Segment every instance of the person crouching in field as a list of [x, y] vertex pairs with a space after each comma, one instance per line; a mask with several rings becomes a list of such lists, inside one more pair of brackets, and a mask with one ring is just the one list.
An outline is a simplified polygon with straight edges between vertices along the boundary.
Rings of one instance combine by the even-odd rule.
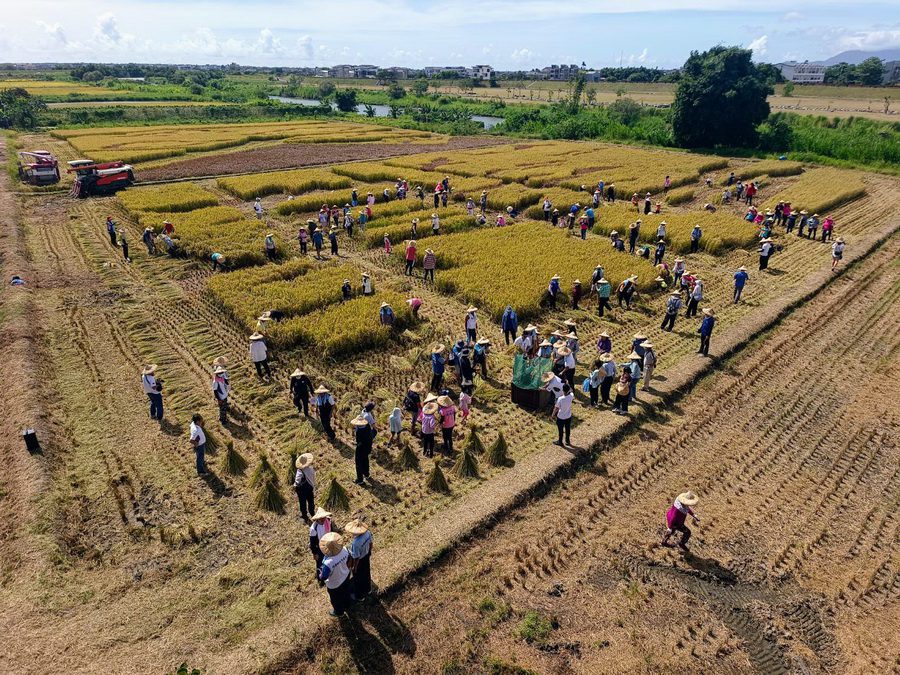
[[670, 546], [669, 539], [676, 531], [682, 534], [678, 547], [687, 552], [687, 544], [691, 536], [691, 531], [685, 524], [686, 518], [689, 514], [697, 525], [701, 520], [694, 512], [691, 507], [696, 505], [699, 500], [695, 493], [688, 491], [678, 495], [673, 504], [666, 512], [666, 532], [660, 545]]

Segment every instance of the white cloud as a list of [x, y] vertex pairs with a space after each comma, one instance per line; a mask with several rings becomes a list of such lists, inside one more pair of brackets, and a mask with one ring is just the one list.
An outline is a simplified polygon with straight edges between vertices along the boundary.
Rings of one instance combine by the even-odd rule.
[[798, 21], [804, 19], [805, 15], [800, 12], [794, 11], [790, 11], [785, 13], [781, 20], [786, 21]]
[[59, 23], [49, 24], [38, 19], [37, 23], [58, 45], [65, 45], [68, 43], [68, 39], [64, 30]]
[[863, 50], [888, 48], [900, 46], [900, 30], [891, 30], [879, 29], [877, 30], [871, 30], [857, 31], [848, 35], [843, 35], [838, 38], [838, 43], [843, 47], [847, 49], [859, 49]]
[[284, 50], [280, 38], [276, 37], [269, 28], [265, 28], [260, 31], [258, 38], [252, 48], [255, 53], [265, 55], [278, 55], [282, 54]]
[[312, 60], [314, 54], [314, 50], [311, 36], [307, 35], [303, 35], [297, 39], [297, 46], [302, 58], [306, 60]]
[[488, 43], [482, 47], [481, 53], [484, 55], [488, 55], [493, 51], [493, 47], [494, 47], [493, 43]]
[[522, 63], [527, 62], [531, 60], [535, 57], [535, 53], [528, 49], [523, 47], [515, 50], [511, 53], [510, 57], [514, 62], [518, 63]]
[[750, 42], [747, 46], [753, 53], [753, 57], [758, 58], [763, 56], [767, 53], [768, 35], [763, 35]]
[[116, 46], [122, 42], [123, 36], [119, 30], [117, 20], [114, 14], [107, 12], [97, 17], [97, 22], [94, 31], [94, 38], [102, 44], [109, 46]]

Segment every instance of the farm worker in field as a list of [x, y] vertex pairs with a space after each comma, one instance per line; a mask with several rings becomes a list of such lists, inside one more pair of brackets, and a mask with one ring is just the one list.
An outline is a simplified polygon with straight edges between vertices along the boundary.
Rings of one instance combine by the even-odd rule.
[[618, 232], [614, 230], [610, 234], [611, 242], [613, 249], [619, 252], [625, 252], [625, 245], [624, 240], [620, 237]]
[[704, 282], [698, 277], [696, 276], [692, 278], [693, 284], [689, 292], [687, 308], [685, 316], [689, 318], [697, 315], [698, 305], [703, 298]]
[[786, 225], [786, 233], [792, 233], [796, 225], [798, 215], [799, 217], [799, 212], [795, 210], [789, 212], [785, 219]]
[[723, 189], [721, 200], [723, 204], [731, 204], [732, 193], [730, 188]]
[[572, 300], [572, 309], [579, 310], [578, 304], [582, 296], [582, 288], [580, 280], [576, 279], [573, 283], [571, 292]]
[[640, 213], [639, 198], [638, 193], [636, 192], [632, 194], [631, 202], [632, 204], [635, 208], [636, 212]]
[[713, 309], [704, 307], [703, 311], [704, 317], [698, 330], [700, 337], [700, 346], [697, 353], [708, 357], [710, 341], [715, 323], [715, 313]]
[[556, 352], [563, 358], [563, 379], [568, 382], [570, 387], [574, 388], [574, 381], [575, 371], [577, 363], [574, 351], [566, 345], [562, 345]]
[[356, 207], [358, 204], [358, 193], [356, 187], [353, 187], [351, 191], [351, 198], [350, 202], [352, 206], [352, 207]]
[[606, 201], [614, 204], [616, 197], [616, 190], [614, 184], [610, 184], [606, 191]]
[[392, 251], [392, 245], [389, 237], [386, 232], [383, 238], [383, 248], [386, 255], [390, 255]]
[[734, 275], [734, 288], [733, 301], [736, 305], [740, 301], [741, 295], [745, 285], [749, 277], [746, 267], [741, 266]]
[[443, 207], [447, 207], [448, 203], [449, 195], [449, 190], [443, 190], [440, 195], [441, 203]]
[[375, 198], [373, 193], [372, 192], [368, 192], [367, 194], [366, 203], [368, 207], [374, 206], [375, 202]]
[[636, 282], [637, 280], [637, 276], [631, 276], [621, 282], [617, 289], [617, 298], [618, 306], [621, 308], [624, 302], [626, 309], [630, 309], [631, 302], [637, 290]]
[[591, 207], [587, 207], [585, 210], [585, 214], [587, 217], [589, 227], [592, 228], [594, 227], [596, 221], [595, 218], [595, 210]]
[[541, 381], [543, 385], [543, 389], [550, 393], [550, 403], [555, 405], [555, 401], [562, 395], [564, 384], [563, 380], [551, 371], [541, 374]]
[[740, 179], [738, 180], [736, 185], [735, 190], [737, 201], [742, 200], [745, 187]]
[[473, 352], [473, 364], [476, 368], [480, 366], [482, 378], [486, 380], [488, 378], [487, 363], [487, 358], [490, 352], [491, 342], [488, 338], [481, 338], [475, 344]]
[[599, 208], [602, 197], [602, 189], [598, 187], [593, 191], [592, 198], [592, 206], [595, 208]]
[[593, 364], [588, 380], [588, 389], [591, 407], [599, 407], [599, 392], [600, 386], [605, 376], [605, 372], [603, 368], [603, 362], [598, 358]]
[[601, 276], [597, 283], [598, 307], [598, 316], [602, 318], [605, 310], [611, 310], [610, 301], [611, 291], [612, 291], [610, 282]]
[[844, 239], [840, 236], [832, 245], [832, 263], [831, 268], [834, 272], [842, 258], [845, 245]]
[[560, 278], [558, 275], [554, 275], [551, 279], [548, 285], [548, 298], [551, 309], [556, 309], [557, 298], [560, 292], [560, 284], [559, 282]]
[[496, 226], [499, 227], [504, 227], [506, 224], [506, 220], [503, 214], [502, 213], [498, 213], [496, 219]]
[[655, 214], [661, 214], [661, 202], [657, 201], [655, 204], [653, 212]]
[[191, 422], [189, 438], [195, 454], [196, 469], [199, 476], [205, 476], [208, 472], [205, 460], [206, 441], [207, 441], [204, 429], [204, 422], [202, 416], [198, 413], [193, 413]]
[[632, 343], [632, 351], [637, 353], [642, 359], [644, 354], [644, 349], [641, 345], [647, 338], [647, 336], [640, 332], [639, 332], [634, 335]]
[[488, 194], [486, 190], [481, 193], [479, 202], [480, 206], [480, 211], [483, 216], [486, 211]]
[[666, 246], [664, 238], [660, 237], [656, 245], [654, 255], [654, 266], [660, 265], [663, 261], [664, 256], [665, 254]]
[[348, 550], [350, 555], [349, 563], [352, 574], [351, 598], [356, 601], [363, 601], [371, 591], [371, 570], [370, 561], [373, 544], [373, 538], [368, 526], [358, 518], [346, 523], [343, 529], [348, 534], [352, 536], [351, 544]]
[[142, 240], [146, 247], [148, 251], [148, 255], [155, 255], [156, 251], [155, 246], [155, 240], [153, 230], [148, 226], [143, 232], [142, 236]]
[[163, 234], [171, 236], [175, 230], [174, 225], [170, 221], [166, 220], [163, 223]]
[[365, 416], [360, 414], [350, 420], [350, 424], [353, 428], [353, 435], [356, 445], [353, 454], [353, 461], [356, 466], [356, 477], [353, 482], [357, 485], [363, 485], [369, 476], [369, 457], [372, 453], [372, 442], [374, 439], [374, 431]]
[[601, 193], [601, 197], [603, 196], [605, 183], [604, 180], [600, 179], [597, 184], [597, 188], [596, 189]]
[[643, 212], [645, 216], [651, 212], [652, 204], [651, 193], [647, 192], [644, 201], [644, 205]]
[[331, 226], [328, 236], [330, 244], [330, 249], [331, 255], [335, 256], [339, 256], [338, 247], [338, 236], [337, 229]]
[[819, 214], [814, 214], [807, 219], [807, 223], [808, 231], [807, 238], [814, 240], [817, 238], [817, 232], [819, 225]]
[[589, 225], [589, 221], [588, 217], [583, 215], [579, 219], [579, 223], [581, 239], [585, 241], [586, 237]]
[[395, 315], [393, 310], [388, 303], [382, 302], [380, 307], [379, 320], [381, 325], [389, 327], [393, 327], [395, 320]]
[[553, 345], [550, 341], [545, 339], [539, 343], [538, 348], [537, 356], [541, 358], [552, 358], [553, 354]]
[[834, 220], [830, 217], [826, 217], [822, 223], [822, 238], [821, 240], [823, 243], [831, 239], [833, 231], [834, 224]]
[[651, 248], [647, 245], [644, 245], [640, 250], [638, 255], [642, 258], [649, 261]]
[[224, 269], [225, 257], [221, 254], [215, 251], [211, 256], [211, 267], [214, 272], [220, 268]]
[[257, 319], [256, 327], [256, 332], [263, 334], [264, 336], [267, 335], [270, 322], [273, 320], [272, 315], [270, 310], [265, 310]]
[[681, 278], [684, 273], [686, 266], [684, 259], [680, 257], [675, 257], [672, 269], [673, 279], [673, 284], [677, 289], [680, 285]]
[[263, 216], [263, 207], [261, 203], [261, 197], [256, 197], [254, 204], [254, 210], [257, 220], [261, 220]]
[[472, 351], [469, 347], [465, 347], [460, 352], [458, 356], [458, 368], [461, 390], [470, 392], [471, 393], [474, 387], [474, 365], [472, 359]]
[[501, 328], [503, 332], [505, 341], [507, 346], [516, 340], [518, 327], [518, 319], [517, 314], [511, 305], [507, 305], [501, 317]]
[[297, 367], [290, 377], [289, 390], [294, 404], [300, 414], [309, 417], [309, 401], [313, 391], [313, 386], [311, 381], [307, 374], [301, 369]]
[[[300, 249], [301, 255], [307, 255], [308, 251], [308, 244], [310, 236], [308, 232], [307, 228], [301, 227], [298, 231], [297, 237]], [[313, 223], [315, 222], [310, 220], [306, 223]]]
[[406, 301], [409, 306], [414, 320], [419, 320], [419, 310], [423, 303], [422, 299], [415, 296], [407, 299]]
[[697, 504], [699, 500], [695, 493], [689, 491], [680, 494], [666, 513], [666, 532], [661, 542], [662, 546], [670, 546], [669, 540], [676, 531], [682, 534], [678, 547], [687, 552], [687, 543], [691, 536], [691, 530], [685, 525], [686, 517], [690, 514], [695, 524], [700, 524], [700, 519], [691, 508]]
[[615, 414], [624, 415], [628, 415], [628, 406], [631, 386], [632, 372], [628, 364], [623, 364], [619, 380], [616, 384], [614, 405], [612, 410]]
[[629, 357], [630, 363], [623, 367], [629, 368], [631, 372], [631, 377], [629, 385], [629, 401], [636, 399], [637, 385], [640, 380], [642, 375], [641, 364], [643, 357], [635, 351], [632, 351]]
[[435, 435], [440, 423], [440, 418], [439, 407], [437, 403], [437, 397], [433, 394], [429, 394], [426, 398], [420, 415], [423, 449], [423, 455], [429, 458], [434, 457], [435, 441]]
[[365, 232], [367, 223], [368, 222], [368, 218], [367, 214], [365, 210], [361, 210], [357, 212], [358, 219], [357, 221], [359, 225], [360, 232]]
[[699, 248], [699, 243], [702, 236], [702, 230], [699, 224], [696, 224], [692, 230], [690, 236], [690, 252], [694, 253], [698, 252]]
[[643, 341], [640, 346], [644, 349], [643, 363], [644, 383], [641, 391], [649, 391], [653, 373], [657, 364], [657, 357], [651, 341]]
[[758, 210], [754, 207], [751, 206], [748, 210], [744, 217], [747, 222], [755, 222], [756, 218], [758, 214]]
[[424, 273], [423, 278], [426, 282], [430, 279], [433, 283], [435, 278], [436, 256], [433, 250], [427, 247], [423, 260], [423, 265]]
[[374, 295], [374, 291], [371, 280], [370, 275], [366, 273], [362, 273], [362, 292], [364, 296]]
[[467, 340], [471, 343], [475, 342], [477, 338], [477, 308], [473, 306], [469, 306], [466, 311], [465, 321], [464, 321]]
[[416, 426], [422, 407], [422, 394], [426, 392], [426, 387], [424, 383], [420, 381], [414, 381], [409, 386], [402, 403], [403, 409], [410, 413], [411, 417], [411, 435], [417, 436]]
[[682, 303], [680, 291], [671, 291], [666, 303], [666, 308], [663, 321], [661, 327], [662, 330], [666, 330], [670, 332], [674, 329], [675, 320], [679, 311], [682, 306]]
[[315, 470], [313, 466], [313, 455], [309, 453], [304, 453], [296, 457], [295, 462], [295, 475], [293, 485], [298, 501], [301, 517], [304, 522], [309, 522], [310, 518], [316, 510], [314, 504], [315, 474]]
[[468, 417], [471, 411], [472, 396], [470, 392], [465, 391], [461, 391], [459, 398], [459, 410], [461, 417], [461, 424], [466, 425]]
[[349, 203], [345, 203], [345, 204], [342, 210], [342, 214], [346, 217], [350, 212], [351, 206]]
[[433, 193], [433, 206], [436, 210], [439, 207], [441, 196], [442, 191], [443, 193], [443, 187], [441, 183], [437, 183], [435, 187]]
[[126, 234], [124, 228], [116, 224], [116, 232], [119, 246], [121, 247], [125, 262], [130, 263], [131, 261], [129, 254], [129, 247]]
[[552, 203], [550, 199], [545, 196], [542, 203], [542, 208], [543, 216], [545, 221], [549, 221], [550, 219], [552, 208]]
[[434, 235], [438, 235], [440, 228], [440, 220], [437, 213], [433, 213], [431, 217], [431, 221], [432, 233]]
[[443, 444], [442, 451], [445, 456], [453, 456], [453, 432], [455, 428], [457, 409], [450, 397], [446, 395], [442, 395], [438, 397], [436, 402], [439, 408], [440, 419]]
[[475, 210], [475, 203], [473, 199], [469, 197], [466, 202], [466, 207], [467, 215], [474, 216]]
[[431, 391], [440, 391], [444, 375], [446, 361], [443, 354], [447, 348], [442, 344], [437, 344], [432, 350], [431, 362], [432, 372]]
[[607, 352], [600, 355], [600, 361], [602, 365], [600, 389], [600, 398], [603, 404], [610, 405], [610, 392], [617, 373], [617, 368], [615, 362], [611, 353]]
[[163, 234], [162, 239], [165, 246], [167, 252], [170, 257], [175, 257], [177, 252], [175, 242], [167, 234]]
[[383, 199], [386, 203], [390, 201], [392, 197], [391, 192], [389, 188], [384, 188], [382, 194]]
[[569, 384], [564, 384], [561, 395], [556, 399], [553, 411], [551, 415], [551, 419], [555, 419], [557, 425], [558, 435], [557, 445], [564, 446], [570, 446], [571, 442], [570, 437], [571, 433], [572, 411], [572, 406], [574, 399], [574, 394]]
[[352, 215], [349, 212], [344, 215], [344, 220], [343, 225], [346, 232], [349, 237], [353, 237], [353, 227], [354, 223]]
[[316, 570], [315, 576], [321, 586], [322, 582], [319, 575], [324, 557], [320, 548], [320, 542], [331, 530], [332, 525], [331, 520], [331, 513], [319, 506], [310, 517], [311, 523], [309, 531], [309, 542], [310, 550], [314, 559]]
[[219, 410], [219, 420], [222, 425], [227, 424], [228, 403], [228, 399], [231, 389], [227, 371], [222, 360], [219, 364], [215, 365], [212, 386], [213, 391]]
[[[537, 327], [530, 323], [523, 331], [523, 335], [515, 341], [525, 356], [531, 358], [537, 353], [539, 340], [537, 332]], [[521, 338], [521, 343], [518, 342]]]
[[804, 236], [804, 229], [807, 223], [808, 217], [808, 213], [806, 210], [802, 210], [799, 212], [798, 227], [798, 231], [797, 236], [800, 237]]
[[342, 302], [348, 302], [352, 297], [352, 289], [350, 280], [345, 278], [343, 281], [341, 288], [342, 298]]
[[318, 222], [320, 226], [324, 227], [328, 222], [330, 218], [330, 212], [329, 208], [327, 204], [323, 204], [318, 214]]
[[628, 250], [630, 254], [634, 255], [636, 246], [640, 231], [640, 227], [642, 222], [640, 219], [630, 224], [629, 229], [629, 239]]
[[269, 261], [274, 261], [276, 256], [276, 248], [274, 240], [274, 235], [272, 232], [268, 232], [265, 237], [264, 242], [265, 252], [267, 257]]
[[271, 371], [268, 362], [268, 351], [262, 334], [255, 332], [250, 336], [250, 357], [256, 369], [258, 377], [263, 378], [263, 371], [267, 377], [271, 377]]
[[323, 384], [315, 390], [315, 396], [314, 403], [324, 430], [326, 434], [331, 441], [335, 441], [336, 435], [331, 425], [335, 410], [335, 399], [329, 390]]
[[612, 349], [612, 343], [611, 338], [607, 331], [602, 331], [599, 336], [596, 347], [599, 354], [610, 353]]
[[559, 221], [560, 215], [558, 209], [554, 208], [551, 214], [551, 219], [550, 217], [551, 224], [555, 227], [559, 225]]
[[733, 171], [729, 174], [726, 184], [730, 186], [730, 185], [734, 184], [735, 180], [735, 175]]
[[142, 387], [149, 400], [150, 414], [150, 418], [154, 420], [162, 420], [163, 416], [162, 381], [155, 377], [157, 366], [153, 364], [144, 367], [142, 371]]
[[760, 240], [759, 259], [759, 270], [764, 270], [768, 268], [769, 259], [774, 249], [772, 240], [767, 237]]
[[441, 184], [444, 192], [450, 193], [450, 183], [449, 176], [446, 176], [442, 179]]
[[417, 199], [419, 199], [421, 204], [423, 205], [425, 196], [424, 191], [421, 185], [417, 185], [415, 189], [415, 195]]
[[667, 235], [666, 227], [667, 225], [666, 221], [662, 220], [657, 229], [656, 235], [657, 239], [665, 238]]
[[751, 182], [745, 189], [745, 203], [748, 205], [752, 205], [754, 196], [758, 193], [758, 186], [755, 182]]
[[324, 556], [318, 578], [324, 582], [333, 608], [328, 614], [335, 617], [343, 616], [352, 603], [351, 595], [352, 581], [348, 564], [351, 555], [343, 545], [343, 538], [335, 532], [329, 532], [321, 539], [320, 546]]

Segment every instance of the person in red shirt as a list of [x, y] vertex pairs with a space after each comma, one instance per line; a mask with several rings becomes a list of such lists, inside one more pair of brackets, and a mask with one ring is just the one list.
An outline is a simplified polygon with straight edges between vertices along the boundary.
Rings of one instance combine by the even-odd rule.
[[687, 543], [691, 536], [691, 531], [685, 524], [686, 518], [689, 514], [695, 523], [699, 525], [700, 519], [691, 508], [697, 504], [699, 499], [695, 493], [688, 491], [678, 495], [673, 504], [666, 512], [666, 519], [667, 529], [661, 543], [664, 546], [670, 546], [669, 540], [676, 530], [682, 534], [678, 547], [687, 552]]
[[405, 274], [410, 277], [413, 273], [413, 269], [416, 259], [417, 249], [415, 240], [409, 240], [405, 250]]

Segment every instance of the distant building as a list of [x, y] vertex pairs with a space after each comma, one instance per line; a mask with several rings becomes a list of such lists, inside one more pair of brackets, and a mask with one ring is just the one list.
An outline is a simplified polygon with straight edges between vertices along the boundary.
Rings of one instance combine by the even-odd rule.
[[340, 64], [331, 67], [329, 70], [330, 77], [335, 78], [375, 78], [379, 67], [372, 65], [360, 65]]
[[887, 85], [897, 84], [900, 83], [900, 61], [896, 60], [890, 61], [883, 62], [884, 71], [883, 73], [882, 84]]
[[789, 82], [805, 84], [820, 84], [824, 82], [826, 66], [807, 62], [799, 63], [795, 61], [776, 64], [782, 75]]
[[487, 81], [491, 80], [495, 75], [494, 69], [489, 65], [475, 65], [471, 70], [471, 76], [473, 79]]
[[572, 64], [567, 65], [565, 64], [560, 65], [555, 64], [541, 69], [543, 75], [542, 79], [558, 81], [567, 81], [574, 78], [577, 74], [579, 70], [579, 66]]
[[379, 69], [378, 66], [369, 64], [354, 66], [354, 77], [359, 78], [375, 78]]
[[446, 72], [452, 72], [456, 74], [460, 77], [468, 77], [468, 69], [461, 66], [441, 66], [437, 67], [425, 67], [424, 71], [426, 78], [431, 78], [437, 76], [441, 73]]
[[398, 80], [407, 79], [409, 78], [411, 73], [411, 69], [403, 67], [391, 67], [384, 70], [391, 73], [394, 78]]

